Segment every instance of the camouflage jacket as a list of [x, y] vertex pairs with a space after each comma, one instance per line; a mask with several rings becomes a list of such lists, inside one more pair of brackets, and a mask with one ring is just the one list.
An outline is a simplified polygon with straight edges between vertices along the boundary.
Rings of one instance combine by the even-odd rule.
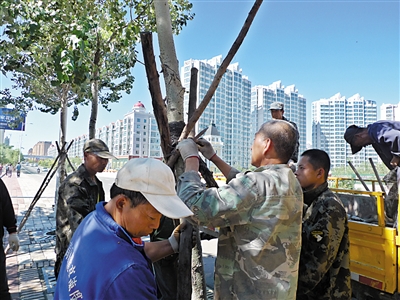
[[77, 170], [69, 175], [61, 184], [58, 191], [58, 197], [56, 215], [56, 253], [63, 255], [68, 247], [73, 234], [83, 219], [85, 217], [94, 210], [97, 203], [101, 201], [105, 201], [105, 196], [102, 184], [95, 176], [95, 182], [92, 180], [86, 170], [85, 166], [82, 163]]
[[287, 121], [288, 122], [294, 126], [296, 130], [297, 134], [297, 139], [295, 149], [290, 159], [293, 160], [294, 163], [296, 163], [298, 162], [299, 144], [299, 139], [300, 137], [298, 129], [297, 124], [291, 121], [284, 117], [283, 116], [283, 120]]
[[192, 220], [198, 224], [208, 226], [219, 227], [218, 253], [215, 265], [215, 278], [214, 299], [247, 299], [251, 300], [264, 299], [295, 299], [298, 276], [298, 266], [301, 242], [301, 223], [303, 203], [301, 187], [290, 168], [286, 164], [262, 166], [253, 172], [240, 173], [226, 185], [219, 188], [213, 188], [205, 189], [197, 172], [186, 172], [180, 176], [178, 184], [178, 195], [194, 213]]
[[316, 299], [321, 300], [344, 299], [351, 299], [351, 276], [349, 266], [350, 260], [347, 215], [342, 203], [334, 193], [328, 187], [326, 183], [313, 190], [304, 193], [304, 203], [309, 206], [305, 213], [303, 220], [302, 237], [302, 245], [300, 261], [298, 290], [297, 293], [297, 299]]

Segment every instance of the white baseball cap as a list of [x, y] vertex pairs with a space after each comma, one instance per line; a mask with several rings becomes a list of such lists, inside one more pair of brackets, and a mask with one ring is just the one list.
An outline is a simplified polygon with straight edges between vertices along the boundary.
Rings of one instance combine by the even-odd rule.
[[154, 208], [167, 217], [174, 219], [186, 217], [193, 215], [191, 211], [176, 194], [175, 187], [175, 179], [172, 170], [165, 164], [158, 160], [150, 158], [136, 158], [128, 161], [118, 172], [114, 183], [119, 187], [123, 189], [140, 192], [149, 202]]

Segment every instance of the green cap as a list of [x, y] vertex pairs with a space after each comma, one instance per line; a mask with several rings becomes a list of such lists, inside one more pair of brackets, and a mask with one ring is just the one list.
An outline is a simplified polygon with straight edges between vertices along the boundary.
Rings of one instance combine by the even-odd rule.
[[98, 139], [90, 139], [85, 142], [83, 150], [85, 152], [93, 153], [102, 158], [108, 159], [112, 159], [115, 158], [116, 160], [116, 157], [111, 154], [108, 147], [102, 140]]

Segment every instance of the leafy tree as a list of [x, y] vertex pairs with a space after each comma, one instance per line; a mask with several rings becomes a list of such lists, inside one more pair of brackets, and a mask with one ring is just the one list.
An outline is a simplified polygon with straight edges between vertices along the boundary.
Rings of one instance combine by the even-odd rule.
[[14, 149], [13, 146], [9, 146], [4, 144], [1, 144], [0, 147], [0, 163], [3, 165], [7, 164], [11, 164], [15, 165], [18, 162], [19, 158], [19, 151], [18, 149]]
[[[78, 105], [91, 105], [92, 109], [89, 124], [89, 138], [94, 137], [99, 103], [107, 110], [110, 102], [117, 102], [121, 97], [122, 92], [130, 93], [133, 83], [131, 68], [135, 65], [136, 59], [135, 47], [141, 30], [155, 31], [155, 15], [150, 0], [141, 1], [93, 0], [56, 1], [48, 0], [41, 1], [25, 0], [18, 1], [4, 0], [0, 4], [0, 24], [5, 28], [0, 45], [0, 56], [3, 74], [10, 74], [15, 88], [21, 91], [21, 96], [15, 96], [8, 90], [2, 91], [0, 104], [13, 104], [19, 111], [27, 111], [31, 109], [38, 109], [44, 112], [56, 113], [60, 110], [60, 144], [65, 145], [67, 107], [74, 106], [73, 120], [79, 116]], [[176, 33], [194, 16], [189, 13], [191, 4], [185, 0], [170, 1], [173, 12], [173, 28]], [[65, 158], [63, 155], [60, 159], [61, 171], [60, 180], [64, 179], [64, 168]]]

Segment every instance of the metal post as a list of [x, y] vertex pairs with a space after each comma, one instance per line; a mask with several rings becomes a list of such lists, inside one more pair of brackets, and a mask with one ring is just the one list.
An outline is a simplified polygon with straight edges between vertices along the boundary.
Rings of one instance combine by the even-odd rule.
[[373, 161], [372, 158], [369, 158], [370, 163], [376, 177], [381, 189], [381, 191], [385, 193], [386, 194], [384, 187], [377, 171]]
[[366, 190], [366, 191], [370, 191], [368, 187], [364, 181], [361, 177], [360, 175], [354, 166], [349, 160], [348, 163], [360, 181]]

